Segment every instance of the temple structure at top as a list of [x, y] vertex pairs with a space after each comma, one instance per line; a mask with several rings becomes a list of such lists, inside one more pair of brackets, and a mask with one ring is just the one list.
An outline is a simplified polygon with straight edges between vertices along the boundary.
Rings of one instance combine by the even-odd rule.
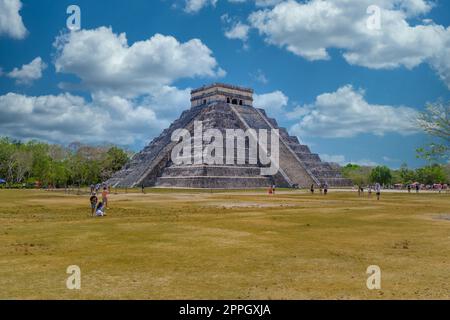
[[237, 86], [220, 83], [213, 83], [213, 84], [205, 86], [195, 89], [191, 91], [191, 107], [196, 107], [202, 105], [207, 105], [213, 102], [222, 102], [236, 105], [245, 106], [253, 106], [253, 89]]

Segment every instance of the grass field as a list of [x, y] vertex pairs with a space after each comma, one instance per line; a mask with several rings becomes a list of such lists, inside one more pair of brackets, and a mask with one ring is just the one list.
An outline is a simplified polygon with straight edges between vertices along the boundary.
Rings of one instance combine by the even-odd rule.
[[[108, 217], [91, 219], [88, 196], [67, 195], [62, 192], [0, 190], [0, 299], [72, 299], [208, 299], [431, 299], [450, 299], [450, 194], [427, 194], [383, 193], [380, 202], [349, 192], [331, 192], [327, 197], [296, 191], [283, 191], [272, 197], [262, 191], [238, 192], [216, 192], [152, 189], [145, 194], [135, 193], [111, 195]], [[366, 286], [366, 270], [369, 265], [379, 265], [382, 272], [382, 290], [368, 290]], [[67, 290], [66, 285], [66, 267], [77, 264], [81, 269], [81, 290]]]

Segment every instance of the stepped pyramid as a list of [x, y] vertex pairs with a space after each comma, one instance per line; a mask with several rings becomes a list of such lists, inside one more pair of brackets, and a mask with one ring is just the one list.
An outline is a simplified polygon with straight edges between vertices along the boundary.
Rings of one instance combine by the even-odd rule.
[[[290, 136], [285, 128], [280, 128], [275, 119], [269, 118], [263, 109], [253, 108], [253, 89], [240, 87], [219, 83], [191, 90], [191, 108], [186, 111], [146, 147], [138, 153], [119, 171], [106, 183], [114, 187], [138, 187], [143, 186], [202, 188], [265, 188], [273, 184], [282, 187], [308, 187], [312, 184], [317, 185], [326, 183], [330, 186], [351, 186], [351, 181], [342, 177], [337, 169], [328, 163], [322, 162], [319, 156], [311, 152], [307, 145], [302, 145], [296, 137]], [[217, 129], [225, 134], [225, 129], [241, 129], [245, 131], [250, 128], [255, 129], [279, 130], [279, 168], [278, 173], [272, 176], [264, 176], [260, 175], [262, 164], [250, 164], [248, 160], [243, 164], [225, 164], [209, 165], [205, 163], [201, 164], [175, 164], [171, 159], [171, 151], [179, 142], [171, 140], [172, 133], [178, 129], [187, 129], [193, 137], [194, 125], [198, 121], [202, 121], [203, 130], [212, 129]]]

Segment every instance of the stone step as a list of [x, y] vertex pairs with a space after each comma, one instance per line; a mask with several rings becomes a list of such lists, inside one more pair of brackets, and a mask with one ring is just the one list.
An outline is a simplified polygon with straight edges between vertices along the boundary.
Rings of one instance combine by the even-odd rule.
[[161, 177], [192, 176], [220, 176], [227, 177], [231, 176], [250, 177], [254, 176], [255, 177], [260, 176], [261, 169], [260, 167], [250, 166], [246, 167], [242, 166], [213, 166], [193, 165], [191, 166], [173, 166], [165, 168], [162, 173]]
[[193, 188], [234, 189], [263, 188], [266, 188], [273, 184], [272, 179], [263, 176], [251, 177], [231, 176], [227, 177], [219, 176], [199, 176], [195, 177], [159, 177], [156, 182], [156, 186], [163, 187]]

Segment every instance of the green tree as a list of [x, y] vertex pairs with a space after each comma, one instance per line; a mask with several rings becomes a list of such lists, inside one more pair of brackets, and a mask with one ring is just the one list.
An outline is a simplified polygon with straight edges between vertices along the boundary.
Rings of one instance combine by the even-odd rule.
[[369, 175], [370, 182], [375, 183], [377, 182], [383, 185], [391, 184], [392, 180], [392, 174], [390, 169], [386, 166], [376, 166], [378, 167], [373, 168]]
[[399, 180], [395, 182], [398, 182], [404, 184], [410, 184], [416, 181], [416, 175], [414, 170], [409, 169], [407, 165], [403, 163], [398, 171], [398, 174]]
[[129, 160], [128, 155], [125, 151], [115, 146], [111, 147], [106, 153], [106, 157], [102, 167], [102, 177], [105, 179], [111, 177], [112, 173], [113, 173], [121, 169], [127, 162]]
[[449, 159], [450, 157], [450, 101], [446, 104], [440, 102], [432, 104], [428, 104], [425, 112], [420, 113], [417, 120], [419, 126], [428, 134], [437, 140], [428, 145], [428, 146], [417, 149], [418, 156], [433, 162]]
[[426, 184], [443, 183], [448, 182], [446, 173], [443, 166], [436, 164], [428, 166], [427, 166], [417, 169], [416, 172], [417, 180], [421, 183]]
[[0, 178], [6, 179], [8, 183], [20, 183], [25, 182], [32, 184], [39, 181], [43, 187], [47, 185], [62, 186], [70, 184], [84, 185], [104, 181], [123, 166], [129, 160], [129, 153], [121, 148], [113, 146], [95, 146], [85, 145], [78, 142], [72, 143], [67, 147], [59, 145], [35, 141], [25, 143], [7, 138], [0, 137]]
[[353, 181], [353, 183], [354, 183], [358, 185], [367, 185], [369, 182], [369, 177], [371, 169], [370, 167], [365, 166], [361, 166], [354, 164], [347, 164], [345, 167], [341, 168], [341, 172], [343, 176]]

